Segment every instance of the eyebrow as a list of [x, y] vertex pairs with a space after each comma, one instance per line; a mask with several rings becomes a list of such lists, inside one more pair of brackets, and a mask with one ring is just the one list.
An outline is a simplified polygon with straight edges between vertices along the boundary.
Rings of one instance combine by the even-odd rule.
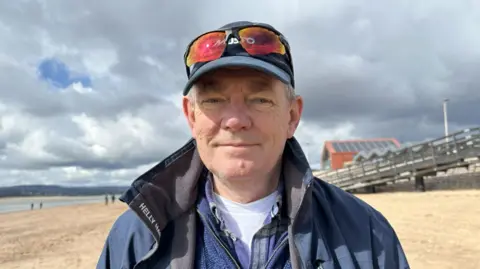
[[[272, 83], [273, 82], [262, 79], [253, 79], [248, 82], [249, 86], [249, 92], [253, 93], [257, 93], [271, 91], [272, 87]], [[198, 83], [198, 90], [203, 93], [220, 93], [224, 91], [220, 85], [220, 83], [214, 79], [210, 79], [212, 80], [208, 80], [200, 81]]]
[[220, 90], [218, 86], [218, 82], [217, 82], [213, 80], [210, 80], [206, 81], [199, 81], [197, 84], [197, 89], [199, 93], [211, 93], [220, 92]]

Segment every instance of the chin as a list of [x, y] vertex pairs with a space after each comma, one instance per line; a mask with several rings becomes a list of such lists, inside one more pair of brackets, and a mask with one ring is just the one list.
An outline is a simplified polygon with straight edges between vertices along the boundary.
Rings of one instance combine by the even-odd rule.
[[242, 159], [230, 159], [228, 160], [223, 160], [219, 165], [219, 169], [215, 169], [225, 178], [242, 178], [254, 176], [262, 169], [262, 164], [258, 161], [254, 160]]

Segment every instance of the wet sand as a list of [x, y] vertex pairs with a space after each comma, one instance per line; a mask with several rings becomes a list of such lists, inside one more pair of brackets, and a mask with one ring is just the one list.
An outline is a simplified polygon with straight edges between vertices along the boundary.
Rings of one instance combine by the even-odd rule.
[[0, 203], [4, 202], [15, 201], [19, 201], [23, 202], [28, 203], [31, 201], [37, 202], [38, 201], [46, 201], [65, 200], [86, 199], [93, 199], [102, 198], [105, 196], [101, 195], [96, 195], [92, 196], [32, 196], [12, 197], [0, 197]]
[[35, 210], [39, 209], [41, 202], [43, 208], [48, 208], [60, 206], [74, 205], [96, 203], [105, 202], [105, 196], [73, 196], [75, 197], [67, 196], [33, 196], [31, 197], [6, 197], [0, 198], [0, 214], [11, 212], [16, 212], [20, 211], [31, 210], [31, 205], [33, 204]]
[[[373, 205], [387, 217], [396, 230], [403, 244], [412, 268], [421, 268], [444, 269], [453, 268], [472, 269], [480, 268], [480, 260], [477, 255], [480, 251], [480, 190], [478, 191], [450, 191], [419, 193], [393, 193], [366, 195], [358, 196]], [[114, 221], [126, 208], [124, 204], [116, 203], [112, 205], [94, 204], [51, 208], [24, 212], [0, 214], [0, 264], [2, 269], [22, 268], [49, 268], [53, 269], [68, 268], [94, 268], [108, 232]]]

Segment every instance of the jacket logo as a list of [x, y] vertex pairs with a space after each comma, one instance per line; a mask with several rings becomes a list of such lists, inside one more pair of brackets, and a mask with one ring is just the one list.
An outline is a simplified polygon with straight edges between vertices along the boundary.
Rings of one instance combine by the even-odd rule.
[[157, 222], [151, 213], [148, 207], [143, 203], [138, 207], [140, 208], [142, 212], [149, 221], [151, 225], [153, 225], [158, 234], [160, 235], [160, 230]]

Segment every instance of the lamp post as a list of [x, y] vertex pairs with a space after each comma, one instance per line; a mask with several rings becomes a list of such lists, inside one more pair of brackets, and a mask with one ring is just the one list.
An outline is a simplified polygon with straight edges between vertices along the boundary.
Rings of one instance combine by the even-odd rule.
[[449, 134], [448, 130], [448, 126], [447, 109], [447, 102], [450, 100], [447, 98], [446, 97], [443, 101], [443, 105], [444, 121], [444, 125], [446, 141], [447, 143], [449, 142], [448, 135]]

